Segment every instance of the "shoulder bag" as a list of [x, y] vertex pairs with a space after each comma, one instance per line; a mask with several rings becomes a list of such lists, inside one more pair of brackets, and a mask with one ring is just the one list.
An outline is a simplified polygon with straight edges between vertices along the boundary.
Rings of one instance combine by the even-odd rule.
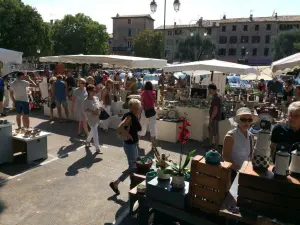
[[[117, 129], [117, 135], [118, 139], [120, 139], [122, 141], [127, 141], [128, 139], [127, 135], [123, 134], [125, 133], [120, 132], [119, 133]], [[131, 125], [131, 124], [124, 129], [128, 132], [129, 132]]]
[[[144, 109], [146, 119], [147, 118], [148, 118], [152, 117], [156, 115], [156, 111], [155, 111], [154, 107], [149, 109]], [[150, 100], [151, 100], [149, 95], [148, 92], [146, 92], [149, 99]]]

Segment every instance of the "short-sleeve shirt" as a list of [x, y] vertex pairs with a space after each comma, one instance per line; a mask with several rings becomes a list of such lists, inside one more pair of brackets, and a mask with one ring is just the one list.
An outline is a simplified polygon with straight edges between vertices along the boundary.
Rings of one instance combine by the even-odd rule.
[[[142, 128], [140, 123], [136, 116], [131, 112], [129, 112], [123, 115], [125, 116], [122, 117], [122, 121], [128, 116], [132, 117], [131, 118], [131, 124], [128, 133], [132, 136], [132, 140], [129, 140], [123, 141], [127, 144], [134, 144], [138, 142], [138, 132], [141, 131]], [[126, 127], [125, 128], [126, 130]]]
[[279, 124], [275, 125], [272, 131], [271, 138], [271, 142], [277, 144], [284, 144], [291, 147], [294, 144], [298, 142], [300, 142], [300, 129], [296, 131], [295, 131], [292, 129], [286, 124]]
[[73, 88], [74, 87], [76, 87], [76, 83], [74, 77], [71, 76], [66, 78], [66, 82], [68, 86], [69, 90]]
[[143, 107], [143, 108], [147, 110], [147, 109], [151, 109], [154, 108], [155, 101], [156, 97], [154, 96], [156, 96], [156, 92], [151, 90], [144, 90], [143, 92], [142, 90], [141, 96]]
[[221, 116], [222, 102], [221, 96], [218, 94], [216, 94], [212, 96], [211, 106], [210, 107], [209, 114], [211, 117], [214, 107], [216, 106], [218, 109], [217, 115], [212, 119], [215, 120], [219, 121], [221, 120]]
[[286, 101], [288, 100], [288, 97], [290, 97], [294, 96], [294, 88], [291, 89], [291, 90], [287, 92], [288, 91], [284, 90], [283, 95], [283, 100]]
[[24, 80], [18, 80], [18, 79], [14, 81], [10, 84], [10, 91], [11, 89], [14, 93], [14, 97], [16, 101], [20, 101], [29, 102], [28, 94], [27, 93], [27, 89], [29, 86], [29, 82]]
[[84, 89], [78, 88], [74, 91], [73, 95], [76, 99], [75, 103], [75, 107], [76, 111], [78, 110], [82, 112], [83, 110], [84, 112], [84, 100], [87, 98], [88, 94], [86, 90]]

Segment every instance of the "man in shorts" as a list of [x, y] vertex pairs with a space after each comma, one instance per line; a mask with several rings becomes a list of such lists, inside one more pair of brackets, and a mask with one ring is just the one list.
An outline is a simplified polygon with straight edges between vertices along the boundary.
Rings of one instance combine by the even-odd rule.
[[3, 111], [4, 107], [3, 104], [4, 94], [5, 86], [4, 81], [2, 77], [0, 77], [0, 116], [5, 116]]
[[28, 95], [27, 90], [28, 87], [34, 87], [38, 86], [29, 78], [31, 77], [25, 77], [25, 75], [22, 71], [17, 73], [17, 78], [10, 86], [10, 96], [16, 108], [17, 115], [16, 117], [17, 123], [19, 130], [21, 127], [21, 117], [22, 115], [22, 120], [24, 128], [29, 128], [30, 123], [29, 120], [30, 107]]
[[214, 149], [218, 151], [219, 143], [219, 121], [221, 120], [222, 102], [221, 96], [217, 93], [217, 88], [215, 84], [209, 84], [208, 87], [208, 91], [211, 96], [212, 94], [212, 98], [211, 105], [209, 111], [209, 145], [212, 146], [213, 138], [215, 142], [215, 144]]
[[62, 117], [62, 107], [64, 108], [66, 119], [69, 120], [68, 101], [67, 103], [68, 90], [67, 85], [63, 80], [63, 79], [62, 75], [58, 75], [57, 78], [57, 79], [53, 84], [53, 89], [56, 107], [57, 107], [58, 115], [60, 122], [63, 122]]

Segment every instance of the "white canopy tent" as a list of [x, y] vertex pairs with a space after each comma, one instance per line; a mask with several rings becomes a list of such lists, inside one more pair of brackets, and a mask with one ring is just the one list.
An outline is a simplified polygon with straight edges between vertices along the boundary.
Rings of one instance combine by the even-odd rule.
[[55, 62], [66, 63], [91, 64], [106, 63], [110, 65], [118, 67], [139, 68], [162, 68], [167, 65], [167, 60], [161, 59], [157, 59], [137, 57], [130, 56], [110, 55], [85, 55], [79, 54], [81, 55], [70, 55], [58, 56], [42, 57], [40, 58], [40, 62]]
[[0, 48], [0, 61], [4, 62], [2, 63], [7, 63], [22, 64], [22, 57], [23, 53], [21, 52], [19, 52], [2, 48]]
[[277, 72], [277, 74], [281, 72], [283, 73], [286, 72], [292, 71], [297, 68], [300, 68], [300, 53], [296, 53], [296, 54], [289, 56], [279, 60], [272, 63], [271, 68], [274, 73]]
[[242, 80], [259, 80], [263, 79], [267, 81], [272, 80], [273, 78], [272, 74], [272, 70], [268, 67], [267, 67], [263, 69], [257, 69], [261, 72], [260, 73], [259, 75], [251, 73], [252, 74], [242, 75], [240, 76]]
[[260, 73], [258, 70], [250, 66], [234, 63], [227, 62], [213, 59], [214, 60], [197, 61], [193, 62], [174, 65], [164, 67], [164, 72], [168, 72], [189, 71], [202, 70], [213, 71], [219, 71], [223, 73], [224, 73], [247, 74], [252, 73], [259, 75]]

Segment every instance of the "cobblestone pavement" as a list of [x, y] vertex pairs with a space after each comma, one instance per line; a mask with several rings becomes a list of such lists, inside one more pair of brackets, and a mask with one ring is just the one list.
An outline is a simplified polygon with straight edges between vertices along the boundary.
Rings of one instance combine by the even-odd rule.
[[[48, 160], [36, 162], [32, 165], [26, 165], [24, 155], [16, 156], [13, 163], [0, 165], [0, 225], [7, 225], [97, 225], [109, 225], [121, 221], [128, 211], [128, 199], [129, 181], [125, 181], [120, 187], [121, 195], [116, 198], [108, 186], [109, 182], [117, 178], [127, 165], [121, 142], [117, 139], [115, 131], [110, 129], [108, 133], [100, 131], [99, 137], [102, 147], [103, 154], [96, 156], [94, 147], [87, 149], [83, 146], [84, 141], [76, 138], [77, 123], [73, 122], [67, 123], [50, 122], [41, 112], [34, 112], [31, 116], [31, 126], [53, 133], [48, 138]], [[158, 142], [161, 152], [168, 153], [173, 160], [179, 159], [180, 145], [163, 142]], [[185, 147], [185, 153], [196, 148], [198, 153], [203, 153], [199, 142], [190, 141]], [[141, 149], [140, 154], [145, 155], [149, 153], [150, 145], [148, 141], [144, 140], [140, 142]], [[126, 225], [134, 225], [134, 221], [127, 217], [121, 224]], [[15, 115], [5, 117], [10, 121], [15, 121]]]

